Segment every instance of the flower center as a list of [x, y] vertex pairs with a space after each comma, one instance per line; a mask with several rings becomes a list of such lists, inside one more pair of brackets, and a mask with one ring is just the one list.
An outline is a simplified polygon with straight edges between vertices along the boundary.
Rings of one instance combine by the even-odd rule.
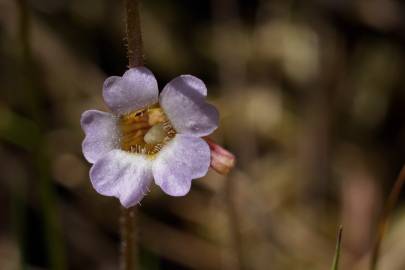
[[129, 152], [149, 155], [152, 156], [159, 152], [167, 142], [168, 142], [174, 137], [176, 133], [170, 122], [165, 114], [158, 104], [156, 104], [149, 107], [127, 114], [121, 116], [119, 120], [119, 125], [121, 133], [120, 141], [121, 149]]

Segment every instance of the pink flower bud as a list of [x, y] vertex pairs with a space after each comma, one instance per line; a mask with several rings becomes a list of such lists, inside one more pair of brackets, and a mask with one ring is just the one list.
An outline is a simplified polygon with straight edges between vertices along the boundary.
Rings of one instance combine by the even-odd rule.
[[211, 162], [210, 166], [218, 173], [226, 176], [235, 165], [236, 160], [234, 155], [230, 152], [214, 142], [212, 139], [206, 137], [203, 139], [205, 139], [209, 146], [211, 151]]

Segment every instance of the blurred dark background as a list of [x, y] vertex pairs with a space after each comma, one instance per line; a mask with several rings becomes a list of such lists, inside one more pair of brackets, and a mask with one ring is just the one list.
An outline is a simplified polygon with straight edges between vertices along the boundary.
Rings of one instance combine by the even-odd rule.
[[[368, 269], [370, 252], [376, 233], [376, 223], [383, 204], [405, 159], [405, 4], [400, 0], [318, 0], [296, 1], [273, 0], [149, 1], [144, 0], [141, 11], [146, 64], [156, 75], [160, 87], [179, 74], [192, 74], [206, 81], [211, 102], [217, 105], [221, 113], [221, 125], [214, 135], [215, 139], [236, 154], [239, 164], [227, 178], [213, 172], [194, 182], [192, 191], [186, 197], [170, 198], [155, 186], [138, 208], [137, 216], [139, 269], [312, 269], [329, 269], [333, 256], [337, 224], [344, 225], [342, 269]], [[88, 176], [89, 165], [81, 154], [82, 133], [79, 123], [81, 112], [91, 108], [106, 110], [101, 97], [102, 82], [107, 76], [123, 74], [127, 65], [124, 31], [125, 16], [122, 2], [110, 0], [0, 0], [0, 269], [118, 269], [119, 239], [119, 205], [116, 199], [101, 196], [92, 189]], [[379, 269], [390, 270], [405, 270], [405, 215], [403, 199], [394, 212], [383, 246]]]

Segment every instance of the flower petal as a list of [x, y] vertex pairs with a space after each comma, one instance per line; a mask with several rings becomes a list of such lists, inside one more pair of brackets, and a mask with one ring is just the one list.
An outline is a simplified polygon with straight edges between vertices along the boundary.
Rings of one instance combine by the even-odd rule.
[[152, 72], [148, 69], [144, 67], [135, 67], [126, 71], [122, 77], [113, 76], [106, 79], [103, 86], [103, 96], [106, 103], [113, 112], [117, 114], [123, 114], [128, 113], [158, 102], [158, 87], [157, 82]]
[[156, 184], [160, 186], [164, 192], [172, 196], [183, 196], [189, 192], [191, 185], [191, 180], [205, 176], [208, 170], [210, 163], [210, 151], [207, 143], [200, 138], [188, 135], [177, 134], [159, 153], [153, 163], [152, 169]]
[[95, 190], [99, 193], [106, 196], [113, 196], [118, 198], [123, 206], [128, 208], [135, 205], [140, 202], [145, 195], [153, 179], [151, 167], [151, 161], [147, 159], [143, 156], [130, 153], [120, 150], [113, 150], [95, 163], [90, 171], [90, 176], [91, 182]]
[[88, 162], [93, 163], [110, 151], [114, 149], [118, 148], [119, 144], [118, 138], [119, 138], [117, 127], [117, 118], [112, 115], [112, 114], [100, 111], [94, 110], [88, 110], [83, 113], [81, 117], [81, 126], [84, 131], [86, 136], [82, 144], [82, 150], [84, 155]]
[[202, 81], [190, 75], [183, 75], [174, 79], [165, 86], [160, 96], [160, 103], [177, 132], [184, 134], [188, 134], [198, 136], [200, 137], [208, 135], [214, 131], [218, 127], [219, 114], [215, 107], [207, 103], [205, 99], [206, 89]]
[[181, 75], [172, 80], [172, 83], [182, 84], [186, 84], [190, 89], [196, 91], [204, 96], [207, 96], [207, 88], [204, 82], [200, 79], [192, 75]]

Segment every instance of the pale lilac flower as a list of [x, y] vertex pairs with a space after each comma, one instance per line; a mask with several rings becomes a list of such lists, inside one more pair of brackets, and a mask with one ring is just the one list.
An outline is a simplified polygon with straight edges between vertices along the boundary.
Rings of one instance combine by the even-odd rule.
[[205, 176], [210, 165], [211, 153], [208, 144], [201, 137], [211, 134], [218, 126], [218, 113], [215, 107], [206, 102], [207, 88], [201, 80], [191, 75], [182, 75], [174, 79], [165, 86], [159, 96], [157, 81], [151, 71], [144, 67], [130, 68], [122, 77], [113, 76], [104, 81], [103, 92], [104, 99], [112, 113], [90, 110], [83, 113], [81, 119], [81, 124], [86, 136], [82, 144], [83, 155], [93, 165], [90, 171], [91, 182], [96, 191], [103, 195], [117, 197], [123, 206], [130, 207], [140, 202], [148, 190], [153, 180], [166, 193], [173, 196], [183, 196], [189, 192], [192, 180]]

